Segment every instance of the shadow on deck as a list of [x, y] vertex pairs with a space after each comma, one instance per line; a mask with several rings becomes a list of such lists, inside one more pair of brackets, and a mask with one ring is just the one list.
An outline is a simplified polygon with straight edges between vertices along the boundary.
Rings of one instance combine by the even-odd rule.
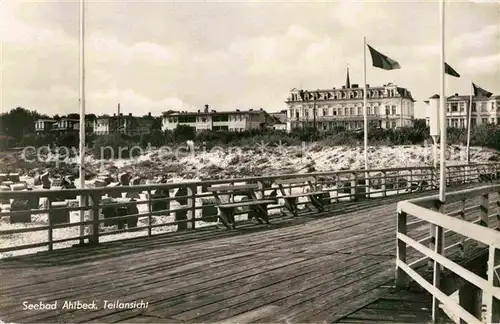
[[[355, 321], [363, 319], [374, 323], [379, 317], [367, 318], [372, 314], [389, 307], [401, 313], [408, 312], [408, 304], [398, 297], [398, 303], [390, 302], [394, 271], [396, 211], [396, 201], [433, 194], [428, 192], [399, 196], [334, 204], [331, 211], [320, 214], [310, 213], [295, 219], [275, 219], [271, 228], [248, 224], [232, 231], [210, 228], [111, 242], [91, 247], [71, 248], [0, 260], [0, 319], [7, 322], [25, 323], [38, 322], [128, 322], [132, 323], [159, 322], [175, 323], [212, 322], [242, 323]], [[430, 298], [417, 299], [419, 322], [430, 321], [430, 312], [420, 309]], [[67, 302], [94, 303], [98, 309], [93, 310], [69, 308]], [[41, 303], [56, 305], [54, 310], [26, 310], [27, 306]], [[428, 226], [416, 229], [421, 237], [428, 235]], [[132, 302], [147, 302], [147, 308], [137, 308]], [[394, 322], [410, 322], [405, 317], [395, 317]], [[129, 304], [111, 308], [116, 302]]]

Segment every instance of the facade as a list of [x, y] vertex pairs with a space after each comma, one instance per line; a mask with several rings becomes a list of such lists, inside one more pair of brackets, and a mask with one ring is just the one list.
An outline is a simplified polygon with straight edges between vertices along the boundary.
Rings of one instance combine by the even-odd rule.
[[79, 119], [67, 118], [62, 118], [58, 120], [53, 125], [51, 131], [54, 132], [59, 135], [65, 133], [67, 133], [78, 132], [79, 128]]
[[[500, 97], [498, 94], [497, 96], [485, 97], [480, 96], [472, 97], [471, 116], [471, 126], [489, 124], [500, 125]], [[461, 95], [455, 94], [447, 98], [446, 107], [447, 105], [447, 123], [449, 127], [460, 128], [467, 128], [468, 126], [469, 107], [471, 98], [470, 95]], [[439, 95], [434, 95], [426, 101], [427, 105], [426, 118], [427, 125], [429, 125], [430, 119], [432, 109], [439, 109]]]
[[97, 118], [94, 124], [94, 133], [97, 135], [104, 135], [116, 133], [120, 133], [132, 136], [147, 134], [151, 132], [154, 121], [154, 119], [149, 112], [148, 116], [140, 117], [134, 116], [131, 114], [123, 116], [125, 115], [121, 114], [116, 115], [115, 113], [113, 116], [104, 115]]
[[237, 111], [218, 112], [213, 110], [209, 112], [209, 106], [205, 104], [205, 110], [196, 112], [169, 112], [164, 114], [162, 120], [162, 129], [163, 131], [176, 129], [178, 125], [183, 125], [193, 127], [198, 131], [208, 130], [219, 131], [217, 130], [237, 131], [241, 132], [250, 130], [263, 128], [268, 124], [272, 122], [272, 118], [263, 109], [257, 110], [242, 111], [236, 110]]
[[[308, 91], [293, 89], [285, 102], [287, 106], [287, 131], [299, 128], [315, 127], [321, 131], [327, 131], [340, 126], [350, 130], [362, 129], [364, 121], [363, 96], [364, 89], [355, 84], [350, 84], [349, 77], [347, 73], [347, 83], [340, 89], [328, 89]], [[414, 100], [409, 90], [390, 83], [386, 85], [374, 87], [367, 86], [367, 98], [368, 120], [371, 125], [382, 128], [394, 128], [413, 125], [414, 119]]]
[[[38, 133], [51, 132], [55, 132], [59, 134], [67, 132], [75, 132], [79, 131], [79, 119], [63, 117], [59, 119], [40, 119], [35, 122], [35, 132]], [[94, 119], [88, 116], [87, 115], [85, 123], [86, 133], [89, 134], [93, 132], [94, 124]]]
[[57, 121], [52, 119], [40, 119], [35, 122], [35, 132], [38, 133], [43, 133], [52, 131], [53, 125], [57, 123]]

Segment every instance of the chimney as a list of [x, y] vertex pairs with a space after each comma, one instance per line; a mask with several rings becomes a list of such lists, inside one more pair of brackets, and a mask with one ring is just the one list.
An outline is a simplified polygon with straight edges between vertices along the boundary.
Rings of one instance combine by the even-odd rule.
[[132, 113], [129, 113], [130, 118], [132, 115]]
[[260, 111], [263, 111], [263, 108], [260, 108]]
[[119, 116], [123, 116], [123, 113], [119, 113]]
[[204, 112], [207, 113], [209, 112], [209, 105], [207, 104], [205, 104], [204, 108]]
[[151, 112], [148, 112], [148, 116], [151, 117]]
[[200, 112], [199, 108], [197, 112], [200, 113]]
[[118, 115], [121, 116], [120, 111], [120, 103], [118, 103]]
[[346, 84], [346, 88], [350, 88], [351, 86], [349, 74], [349, 68], [347, 65], [347, 69]]
[[458, 96], [458, 93], [455, 93], [454, 96]]

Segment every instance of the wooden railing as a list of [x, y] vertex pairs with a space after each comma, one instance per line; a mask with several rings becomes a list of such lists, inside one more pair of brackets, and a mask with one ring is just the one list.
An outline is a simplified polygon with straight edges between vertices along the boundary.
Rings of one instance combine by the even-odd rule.
[[[351, 170], [233, 179], [147, 185], [61, 190], [5, 191], [0, 191], [0, 201], [12, 202], [23, 199], [28, 200], [27, 208], [0, 212], [4, 229], [0, 231], [0, 253], [23, 250], [27, 253], [33, 253], [44, 247], [50, 250], [70, 245], [74, 243], [98, 243], [111, 238], [124, 239], [123, 233], [132, 232], [126, 235], [136, 237], [141, 233], [150, 236], [164, 232], [190, 230], [204, 226], [214, 226], [218, 212], [214, 204], [212, 193], [206, 190], [209, 186], [235, 184], [258, 183], [261, 197], [278, 188], [274, 180], [308, 176], [314, 177], [316, 186], [329, 193], [329, 197], [323, 197], [324, 201], [333, 203], [341, 201], [383, 197], [418, 191], [427, 191], [437, 188], [439, 176], [434, 168], [425, 166], [402, 168], [363, 170]], [[499, 178], [500, 164], [496, 163], [469, 166], [461, 165], [447, 167], [449, 185], [488, 181]], [[121, 207], [131, 207], [123, 216], [109, 218], [103, 217], [107, 209]], [[270, 218], [280, 217], [284, 213], [283, 202], [278, 192], [278, 204], [269, 206], [270, 213], [278, 213]], [[109, 197], [124, 197], [135, 197], [136, 201], [110, 201]], [[289, 185], [292, 190], [305, 192], [304, 185]], [[81, 194], [86, 202], [85, 207], [78, 207], [78, 198]], [[369, 193], [366, 192], [365, 173], [369, 176], [370, 184]], [[240, 222], [249, 222], [245, 219], [246, 211], [239, 212]], [[24, 223], [9, 224], [6, 220], [14, 221], [24, 217]], [[83, 210], [85, 214], [84, 220], [80, 222], [79, 213]], [[40, 203], [44, 199], [46, 208], [40, 208]], [[82, 235], [78, 228], [84, 228]], [[73, 222], [67, 214], [72, 214]], [[60, 203], [65, 200], [70, 204]], [[44, 231], [48, 234], [40, 236]]]
[[[500, 248], [500, 223], [500, 202], [499, 198], [500, 184], [447, 193], [444, 204], [439, 202], [438, 195], [399, 202], [397, 206], [397, 248], [396, 271], [396, 287], [406, 288], [411, 279], [429, 292], [433, 297], [432, 317], [434, 322], [438, 319], [440, 301], [445, 308], [460, 319], [469, 323], [481, 323], [480, 319], [463, 308], [449, 296], [442, 284], [445, 273], [445, 269], [482, 290], [482, 300], [484, 312], [482, 319], [484, 323], [493, 323], [493, 316], [492, 306], [494, 297], [500, 300], [500, 289], [495, 279], [497, 266], [495, 262], [495, 255], [496, 249]], [[473, 257], [485, 252], [485, 248], [488, 253], [487, 279], [464, 267], [464, 263]], [[428, 270], [432, 270], [432, 281], [428, 281], [425, 276], [430, 271], [419, 271], [427, 262]], [[424, 257], [418, 258], [419, 254]]]

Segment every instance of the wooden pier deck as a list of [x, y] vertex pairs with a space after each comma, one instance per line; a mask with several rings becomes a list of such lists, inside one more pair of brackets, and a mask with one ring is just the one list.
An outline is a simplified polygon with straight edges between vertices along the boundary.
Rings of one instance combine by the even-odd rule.
[[[74, 248], [0, 260], [0, 319], [6, 322], [25, 323], [41, 322], [158, 323], [249, 323], [360, 322], [392, 321], [379, 315], [382, 310], [392, 310], [395, 315], [392, 322], [429, 322], [432, 314], [426, 309], [430, 300], [424, 294], [409, 301], [395, 296], [393, 291], [395, 260], [396, 202], [402, 200], [431, 194], [427, 193], [335, 204], [333, 211], [274, 223], [271, 227], [252, 225], [230, 231], [209, 229], [174, 233], [153, 237], [105, 243], [92, 247]], [[123, 308], [107, 309], [103, 307], [105, 302], [148, 302], [147, 308], [127, 309]], [[99, 309], [62, 309], [64, 301], [95, 302]], [[25, 310], [22, 303], [35, 304], [42, 302], [49, 303], [59, 302], [56, 310]], [[428, 224], [417, 230], [417, 236], [428, 236]]]

